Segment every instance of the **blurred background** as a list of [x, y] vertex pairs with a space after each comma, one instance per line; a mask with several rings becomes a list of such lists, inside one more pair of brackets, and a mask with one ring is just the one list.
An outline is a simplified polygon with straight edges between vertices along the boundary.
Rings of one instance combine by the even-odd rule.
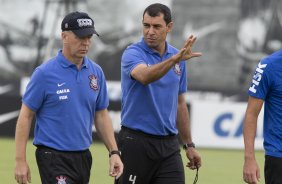
[[[96, 29], [100, 37], [93, 36], [92, 48], [88, 56], [102, 67], [106, 75], [110, 100], [110, 113], [116, 133], [120, 128], [120, 59], [123, 51], [128, 45], [141, 39], [142, 35], [142, 15], [145, 8], [150, 4], [160, 2], [170, 7], [173, 15], [174, 27], [168, 38], [169, 43], [180, 49], [190, 34], [196, 35], [198, 39], [194, 46], [194, 51], [202, 52], [204, 56], [187, 61], [189, 91], [186, 95], [187, 105], [190, 111], [193, 138], [199, 148], [224, 149], [243, 149], [242, 126], [248, 96], [247, 91], [249, 87], [253, 72], [260, 59], [271, 53], [280, 49], [282, 44], [282, 1], [276, 0], [158, 0], [67, 0], [0, 0], [0, 129], [0, 138], [13, 138], [17, 118], [21, 103], [21, 97], [31, 74], [36, 67], [51, 57], [55, 56], [58, 50], [62, 46], [60, 38], [60, 24], [65, 14], [75, 10], [87, 12], [94, 20]], [[261, 111], [256, 140], [256, 149], [262, 150], [262, 113]], [[94, 134], [96, 140], [95, 128], [93, 128]]]
[[[190, 112], [193, 139], [200, 151], [203, 161], [203, 166], [199, 174], [199, 183], [212, 184], [226, 183], [233, 184], [242, 183], [243, 149], [242, 125], [247, 103], [247, 93], [254, 70], [260, 59], [282, 47], [282, 1], [276, 0], [156, 0], [28, 0], [0, 0], [0, 134], [0, 144], [1, 148], [0, 161], [0, 183], [13, 183], [14, 154], [14, 135], [16, 122], [21, 104], [21, 98], [31, 74], [36, 67], [50, 58], [55, 56], [62, 45], [60, 37], [60, 24], [65, 14], [75, 10], [87, 12], [94, 20], [96, 29], [101, 37], [93, 36], [92, 47], [88, 56], [102, 67], [105, 73], [110, 100], [109, 110], [113, 121], [115, 132], [120, 131], [120, 60], [122, 52], [128, 45], [141, 39], [142, 35], [142, 17], [144, 9], [150, 4], [160, 2], [170, 7], [173, 15], [174, 27], [173, 31], [169, 34], [168, 41], [177, 48], [181, 48], [190, 34], [195, 34], [198, 38], [192, 50], [204, 53], [202, 57], [187, 61], [188, 73], [188, 91], [186, 99]], [[93, 126], [94, 149], [91, 149], [96, 159], [93, 165], [95, 182], [101, 184], [113, 183], [107, 175], [107, 151], [99, 142]], [[259, 118], [256, 140], [257, 157], [262, 171], [263, 157], [262, 111]], [[40, 183], [37, 169], [34, 158], [34, 148], [30, 139], [28, 146], [28, 155], [33, 171], [33, 183]], [[194, 171], [185, 170], [189, 183], [193, 181]], [[29, 137], [33, 138], [33, 130]], [[188, 159], [183, 156], [184, 162]]]

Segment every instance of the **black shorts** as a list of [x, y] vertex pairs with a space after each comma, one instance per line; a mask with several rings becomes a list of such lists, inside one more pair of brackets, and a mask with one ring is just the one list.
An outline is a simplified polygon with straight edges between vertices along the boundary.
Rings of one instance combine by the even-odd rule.
[[89, 182], [91, 166], [92, 166], [92, 158], [90, 150], [70, 152], [59, 151], [43, 146], [38, 146], [36, 150], [36, 159], [41, 179], [42, 184], [64, 183], [71, 184], [88, 184]]
[[281, 184], [282, 182], [282, 173], [281, 175], [282, 167], [282, 158], [274, 157], [266, 155], [265, 158], [265, 165], [264, 169], [265, 179], [265, 184]]
[[136, 131], [126, 128], [122, 127], [122, 128], [118, 136], [118, 144], [119, 148], [122, 152], [121, 157], [124, 164], [124, 170], [122, 175], [117, 182], [115, 180], [115, 184], [185, 184], [184, 169], [182, 159], [180, 153], [180, 149], [177, 135], [169, 136], [155, 136]]

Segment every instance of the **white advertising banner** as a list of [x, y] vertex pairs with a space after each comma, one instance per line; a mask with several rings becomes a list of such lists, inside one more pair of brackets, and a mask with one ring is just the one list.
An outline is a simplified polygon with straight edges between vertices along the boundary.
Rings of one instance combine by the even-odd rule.
[[[243, 132], [242, 133], [243, 126], [243, 122], [246, 109], [248, 103], [228, 102], [218, 102], [196, 101], [192, 101], [191, 104], [191, 121], [192, 135], [194, 141], [198, 147], [209, 148], [224, 148], [228, 149], [232, 148], [237, 149], [244, 149]], [[258, 120], [257, 133], [255, 141], [255, 149], [263, 149], [263, 109], [262, 109]]]

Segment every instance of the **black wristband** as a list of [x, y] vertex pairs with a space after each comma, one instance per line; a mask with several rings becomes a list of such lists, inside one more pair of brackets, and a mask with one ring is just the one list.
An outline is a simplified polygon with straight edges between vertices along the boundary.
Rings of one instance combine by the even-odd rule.
[[195, 148], [195, 144], [193, 142], [189, 144], [188, 143], [183, 145], [183, 149], [186, 150], [191, 147], [194, 148]]
[[109, 157], [110, 157], [115, 154], [119, 155], [120, 157], [121, 155], [121, 151], [117, 150], [113, 150], [109, 152]]

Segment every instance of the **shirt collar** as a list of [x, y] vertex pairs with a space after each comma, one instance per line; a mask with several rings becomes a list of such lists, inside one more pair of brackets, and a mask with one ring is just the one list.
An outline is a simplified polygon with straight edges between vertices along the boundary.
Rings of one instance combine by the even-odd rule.
[[[57, 54], [58, 59], [59, 57], [59, 62], [62, 67], [66, 68], [76, 66], [76, 65], [72, 63], [66, 58], [65, 57], [62, 53], [62, 50], [59, 50]], [[84, 57], [83, 59], [83, 63], [81, 68], [89, 68], [89, 61], [87, 57]]]
[[[154, 53], [158, 53], [157, 52], [150, 48], [144, 40], [144, 38], [143, 36], [141, 40], [140, 43], [141, 41], [141, 46], [148, 52], [152, 54]], [[165, 56], [165, 54], [169, 54], [174, 53], [171, 46], [167, 43], [167, 40], [165, 43], [166, 47], [166, 50], [164, 54]]]

